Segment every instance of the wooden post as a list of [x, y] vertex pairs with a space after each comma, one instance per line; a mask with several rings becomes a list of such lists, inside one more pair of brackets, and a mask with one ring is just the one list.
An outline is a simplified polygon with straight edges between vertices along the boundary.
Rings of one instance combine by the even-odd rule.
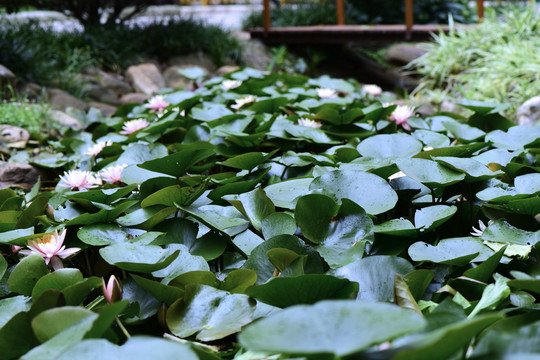
[[484, 4], [483, 0], [477, 0], [477, 9], [478, 23], [482, 22], [482, 21], [484, 17]]
[[414, 9], [413, 0], [405, 0], [405, 25], [406, 31], [405, 35], [407, 41], [411, 39], [411, 32], [413, 27], [414, 21]]
[[343, 25], [345, 24], [344, 7], [344, 0], [336, 0], [337, 25]]
[[270, 0], [263, 0], [263, 26], [265, 33], [265, 35], [270, 28], [271, 26], [271, 19], [270, 4]]

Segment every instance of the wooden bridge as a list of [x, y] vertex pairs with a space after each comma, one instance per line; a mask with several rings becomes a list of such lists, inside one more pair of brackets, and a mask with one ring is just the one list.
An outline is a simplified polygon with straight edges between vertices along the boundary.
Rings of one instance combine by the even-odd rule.
[[[404, 0], [405, 8], [404, 24], [392, 25], [345, 25], [344, 0], [336, 0], [336, 19], [337, 25], [282, 27], [271, 27], [270, 0], [263, 0], [263, 27], [249, 30], [252, 37], [257, 38], [268, 44], [277, 44], [298, 43], [307, 44], [311, 43], [326, 44], [362, 41], [394, 42], [405, 41], [422, 41], [429, 40], [432, 34], [440, 31], [448, 32], [450, 28], [446, 25], [414, 25], [414, 0]], [[484, 14], [484, 0], [476, 0], [478, 21], [482, 21]]]

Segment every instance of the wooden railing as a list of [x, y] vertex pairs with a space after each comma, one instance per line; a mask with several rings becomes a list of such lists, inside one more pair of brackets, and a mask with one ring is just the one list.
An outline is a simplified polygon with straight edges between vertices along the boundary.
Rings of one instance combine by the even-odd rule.
[[[407, 33], [413, 29], [414, 23], [414, 5], [413, 0], [404, 0], [405, 4], [405, 17], [404, 22]], [[263, 0], [263, 27], [266, 32], [271, 28], [270, 0]], [[345, 21], [344, 0], [336, 0], [336, 15], [337, 25], [345, 25]], [[476, 0], [477, 10], [478, 22], [481, 22], [484, 16], [484, 0]]]

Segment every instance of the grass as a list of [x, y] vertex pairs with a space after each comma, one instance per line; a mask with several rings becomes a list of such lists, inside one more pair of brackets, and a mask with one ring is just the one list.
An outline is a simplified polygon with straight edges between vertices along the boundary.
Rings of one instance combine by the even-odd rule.
[[473, 30], [456, 30], [446, 35], [441, 33], [435, 37], [435, 42], [431, 44], [429, 52], [408, 66], [422, 77], [420, 85], [415, 91], [415, 95], [437, 98], [448, 98], [458, 101], [465, 98], [475, 100], [510, 103], [510, 113], [514, 113], [518, 106], [526, 100], [540, 93], [540, 18], [535, 12], [533, 4], [524, 8], [513, 7], [498, 16], [495, 12], [488, 13], [484, 22]]
[[6, 102], [0, 103], [0, 119], [2, 119], [2, 124], [12, 125], [24, 128], [31, 133], [37, 133], [43, 130], [46, 126], [50, 119], [49, 118], [47, 111], [43, 106], [29, 103], [25, 101], [15, 102]]

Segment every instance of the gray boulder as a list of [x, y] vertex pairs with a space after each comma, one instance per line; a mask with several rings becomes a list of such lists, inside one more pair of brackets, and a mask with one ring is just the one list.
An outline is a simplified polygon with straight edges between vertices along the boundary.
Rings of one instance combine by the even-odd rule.
[[16, 185], [28, 188], [32, 187], [37, 181], [40, 175], [38, 171], [32, 166], [28, 164], [24, 163], [0, 163], [0, 188], [5, 188], [11, 185]]
[[74, 117], [69, 115], [64, 112], [57, 110], [49, 110], [49, 112], [48, 113], [52, 120], [56, 122], [60, 125], [75, 130], [81, 130], [85, 127], [84, 126], [79, 120]]
[[526, 101], [517, 109], [516, 116], [517, 121], [518, 125], [534, 125], [540, 118], [540, 95], [531, 98]]
[[129, 93], [124, 95], [120, 98], [120, 102], [122, 106], [123, 105], [131, 103], [136, 103], [141, 104], [145, 102], [150, 96], [146, 94], [140, 93]]
[[146, 94], [151, 95], [160, 89], [165, 87], [165, 81], [160, 71], [156, 65], [149, 63], [131, 66], [127, 69], [126, 74], [126, 78], [132, 85], [134, 89], [138, 92]]
[[404, 44], [398, 44], [392, 46], [388, 48], [385, 54], [385, 61], [394, 64], [401, 65], [405, 65], [414, 60], [418, 58], [428, 52], [428, 50], [423, 48], [416, 45]]
[[15, 148], [25, 148], [27, 143], [30, 138], [29, 132], [25, 129], [20, 127], [4, 124], [0, 124], [0, 144], [2, 147]]
[[16, 77], [14, 73], [12, 72], [6, 67], [1, 64], [0, 65], [0, 91], [4, 89], [4, 87], [9, 86], [15, 87], [16, 83]]
[[48, 99], [50, 104], [52, 108], [63, 111], [70, 107], [79, 110], [85, 111], [88, 109], [88, 105], [83, 101], [64, 91], [60, 89], [49, 89], [47, 93]]

